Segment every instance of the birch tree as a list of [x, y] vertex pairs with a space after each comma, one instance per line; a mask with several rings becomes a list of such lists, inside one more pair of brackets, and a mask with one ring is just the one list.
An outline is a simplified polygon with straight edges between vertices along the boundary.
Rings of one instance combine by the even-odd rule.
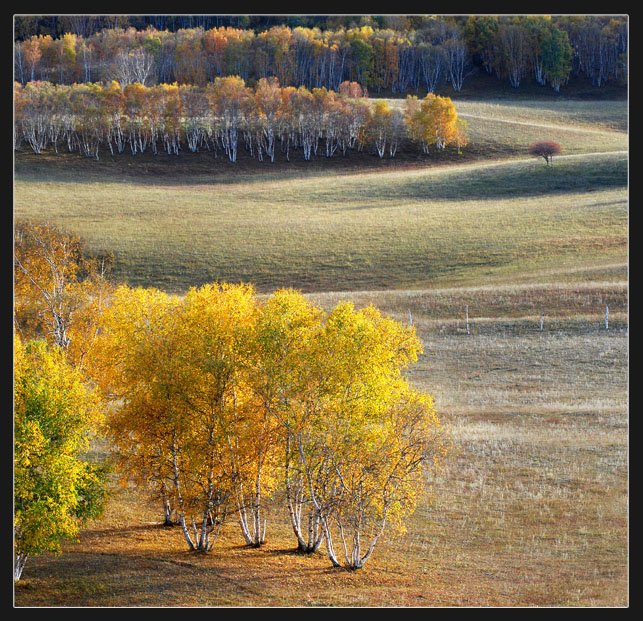
[[323, 541], [323, 533], [320, 527], [320, 518], [309, 496], [306, 473], [299, 449], [311, 420], [311, 405], [314, 401], [315, 387], [310, 374], [310, 365], [314, 359], [314, 338], [320, 328], [323, 315], [321, 310], [309, 303], [304, 296], [293, 290], [281, 290], [274, 293], [260, 308], [253, 344], [253, 364], [251, 368], [250, 384], [261, 408], [277, 425], [282, 477], [281, 484], [298, 550], [304, 553], [311, 553], [317, 550]]
[[249, 95], [245, 82], [240, 76], [230, 76], [222, 78], [215, 78], [214, 85], [208, 85], [206, 92], [212, 108], [215, 121], [223, 148], [230, 161], [235, 162], [237, 157], [239, 133], [242, 121], [243, 102]]
[[82, 452], [88, 449], [88, 436], [98, 428], [101, 414], [96, 394], [89, 389], [85, 377], [66, 361], [64, 350], [56, 346], [49, 346], [43, 341], [30, 341], [24, 344], [20, 338], [14, 338], [14, 507], [14, 580], [20, 580], [28, 557], [45, 552], [60, 554], [62, 541], [76, 539], [80, 529], [88, 519], [98, 517], [103, 509], [106, 497], [106, 471], [101, 464], [90, 464], [81, 458]]
[[446, 61], [446, 54], [443, 47], [426, 42], [422, 42], [418, 46], [417, 50], [419, 70], [428, 92], [434, 93], [444, 80], [447, 66]]
[[373, 108], [367, 130], [367, 133], [380, 159], [384, 156], [387, 142], [390, 142], [391, 134], [392, 112], [385, 101], [377, 100]]
[[109, 257], [86, 257], [81, 239], [47, 223], [17, 222], [14, 228], [14, 322], [17, 330], [24, 339], [44, 338], [51, 344], [66, 350], [70, 361], [81, 367], [96, 337], [100, 318], [112, 288], [106, 278], [111, 261]]
[[247, 544], [258, 548], [265, 540], [264, 500], [269, 495], [274, 475], [271, 469], [274, 421], [268, 419], [266, 413], [257, 409], [246, 378], [256, 305], [252, 288], [241, 285], [224, 285], [208, 285], [192, 290], [186, 295], [179, 332], [183, 346], [181, 357], [183, 367], [192, 379], [187, 398], [194, 430], [189, 453], [197, 458], [191, 476], [199, 485], [204, 522], [213, 506], [224, 505], [228, 496], [237, 513], [242, 534]]
[[114, 445], [113, 457], [122, 481], [133, 481], [153, 499], [161, 502], [165, 525], [171, 525], [178, 520], [180, 485], [176, 486], [173, 451], [178, 451], [186, 422], [176, 388], [177, 370], [172, 361], [176, 361], [177, 345], [170, 337], [174, 333], [180, 300], [155, 289], [132, 289], [123, 285], [116, 289], [101, 320], [101, 331], [96, 343], [93, 360], [89, 373], [99, 389], [104, 400], [113, 404], [111, 413], [107, 420], [106, 433]]
[[421, 144], [424, 153], [429, 153], [431, 145], [439, 150], [444, 149], [447, 145], [462, 142], [462, 134], [457, 131], [457, 113], [451, 99], [428, 93], [423, 100], [419, 100], [415, 97], [410, 96], [405, 100], [404, 115], [407, 129], [411, 139]]
[[[313, 507], [317, 513], [326, 542], [329, 558], [334, 566], [341, 566], [335, 546], [337, 532], [344, 548], [348, 567], [360, 568], [370, 555], [386, 524], [387, 516], [397, 510], [391, 507], [407, 493], [398, 488], [401, 495], [396, 497], [390, 483], [393, 479], [404, 478], [395, 464], [401, 463], [402, 456], [394, 454], [378, 474], [376, 465], [382, 458], [382, 447], [391, 443], [381, 417], [385, 411], [390, 413], [396, 400], [395, 388], [401, 379], [401, 370], [416, 359], [422, 347], [413, 329], [383, 316], [372, 306], [356, 311], [351, 304], [339, 304], [329, 314], [316, 340], [319, 354], [334, 361], [331, 368], [313, 367], [315, 398], [311, 403], [311, 423], [308, 434], [299, 434], [298, 441], [300, 460], [303, 465]], [[378, 527], [372, 536], [366, 553], [362, 554], [360, 543], [367, 521], [367, 508], [380, 506]], [[349, 523], [352, 530], [353, 547], [350, 553], [347, 537]], [[419, 462], [410, 459], [408, 473], [415, 473]], [[421, 490], [416, 481], [408, 483], [406, 490]], [[433, 445], [433, 436], [423, 436], [428, 444]], [[431, 423], [439, 427], [437, 416]], [[401, 433], [401, 424], [394, 433]]]
[[341, 540], [346, 566], [352, 570], [361, 569], [371, 556], [377, 543], [388, 527], [395, 533], [405, 533], [405, 519], [415, 510], [419, 498], [425, 488], [426, 477], [441, 467], [447, 448], [442, 428], [434, 408], [432, 397], [412, 390], [401, 380], [382, 405], [378, 404], [366, 414], [370, 424], [345, 427], [340, 437], [341, 449], [333, 451], [333, 466], [339, 482], [339, 497], [332, 514], [334, 524]]
[[149, 79], [152, 73], [154, 62], [154, 57], [143, 48], [139, 48], [132, 50], [122, 50], [117, 53], [114, 60], [111, 77], [119, 83], [123, 88], [132, 83], [137, 82], [145, 86], [149, 85]]
[[501, 60], [502, 74], [508, 78], [512, 87], [517, 88], [525, 74], [527, 69], [528, 55], [528, 45], [527, 34], [525, 30], [521, 25], [512, 23], [503, 23], [499, 26], [496, 36], [498, 51]]
[[453, 89], [457, 92], [461, 90], [469, 60], [466, 45], [459, 35], [455, 33], [448, 39], [444, 42], [444, 49], [448, 74], [448, 78], [452, 85]]
[[262, 78], [257, 85], [254, 96], [254, 102], [256, 113], [260, 120], [261, 126], [261, 131], [265, 139], [266, 148], [266, 152], [271, 161], [274, 162], [275, 152], [275, 143], [277, 135], [280, 118], [280, 114], [282, 101], [279, 83], [276, 78], [268, 79]]

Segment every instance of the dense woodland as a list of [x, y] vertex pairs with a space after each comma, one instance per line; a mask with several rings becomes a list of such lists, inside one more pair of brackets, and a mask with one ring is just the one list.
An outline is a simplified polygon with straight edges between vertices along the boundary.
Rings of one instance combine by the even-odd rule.
[[14, 78], [19, 82], [44, 81], [60, 84], [116, 81], [123, 87], [136, 80], [147, 87], [168, 82], [204, 86], [218, 78], [236, 74], [251, 86], [262, 78], [277, 77], [282, 86], [337, 89], [342, 82], [354, 81], [370, 91], [398, 94], [432, 92], [447, 85], [457, 93], [472, 72], [483, 70], [516, 88], [529, 81], [559, 89], [572, 77], [584, 77], [597, 87], [610, 83], [625, 85], [627, 78], [628, 25], [627, 16], [392, 16], [339, 17], [211, 16], [147, 16], [128, 17], [84, 16], [50, 17], [24, 16], [15, 18]]

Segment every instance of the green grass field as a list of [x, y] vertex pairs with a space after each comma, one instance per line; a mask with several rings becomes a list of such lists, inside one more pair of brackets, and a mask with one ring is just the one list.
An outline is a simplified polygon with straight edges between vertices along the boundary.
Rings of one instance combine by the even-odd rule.
[[[360, 306], [371, 303], [403, 322], [412, 318], [425, 350], [408, 375], [416, 386], [434, 394], [438, 411], [449, 428], [455, 446], [447, 466], [399, 539], [384, 539], [363, 571], [333, 570], [323, 552], [309, 559], [296, 555], [286, 516], [272, 508], [267, 544], [259, 550], [246, 548], [233, 520], [208, 556], [188, 554], [178, 529], [161, 528], [159, 507], [144, 500], [139, 490], [115, 487], [105, 517], [92, 523], [61, 555], [31, 558], [15, 591], [16, 606], [536, 606], [623, 607], [629, 604], [629, 428], [628, 141], [626, 101], [457, 101], [457, 111], [468, 121], [471, 143], [462, 155], [446, 154], [440, 158], [408, 154], [391, 161], [369, 158], [271, 165], [240, 160], [238, 167], [208, 155], [102, 158], [99, 163], [73, 155], [15, 155], [14, 218], [47, 218], [84, 237], [91, 249], [115, 251], [114, 277], [134, 285], [155, 286], [177, 292], [211, 280], [252, 281], [260, 293], [292, 285], [328, 309], [344, 298]], [[564, 151], [551, 167], [526, 155], [527, 144], [534, 139], [557, 139]], [[93, 457], [106, 455], [110, 448], [97, 440]], [[469, 310], [470, 334], [465, 331], [465, 305]], [[609, 305], [609, 330], [603, 319]]]
[[[116, 253], [114, 277], [134, 285], [153, 286], [179, 292], [200, 283], [217, 280], [253, 282], [261, 292], [289, 285], [307, 291], [381, 289], [402, 289], [527, 278], [544, 268], [565, 270], [569, 267], [597, 268], [625, 261], [627, 241], [627, 154], [619, 151], [596, 155], [590, 154], [558, 159], [551, 168], [534, 159], [509, 160], [345, 174], [327, 173], [270, 178], [264, 174], [231, 180], [168, 177], [132, 180], [108, 173], [95, 180], [57, 178], [55, 162], [48, 162], [48, 173], [17, 174], [15, 212], [19, 218], [43, 215], [83, 236], [92, 250], [110, 249]], [[170, 175], [172, 162], [165, 161]]]

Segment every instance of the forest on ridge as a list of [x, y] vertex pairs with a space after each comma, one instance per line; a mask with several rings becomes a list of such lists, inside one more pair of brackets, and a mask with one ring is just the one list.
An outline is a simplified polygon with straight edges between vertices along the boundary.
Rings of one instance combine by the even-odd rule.
[[627, 81], [628, 24], [626, 16], [499, 16], [485, 15], [459, 16], [427, 15], [342, 18], [286, 17], [273, 24], [270, 18], [232, 18], [223, 16], [133, 17], [70, 16], [54, 18], [27, 16], [15, 18], [14, 78], [22, 84], [35, 80], [66, 84], [117, 80], [122, 87], [135, 80], [147, 86], [175, 82], [203, 86], [221, 76], [236, 75], [252, 85], [262, 78], [275, 76], [282, 86], [337, 89], [343, 81], [354, 81], [370, 91], [402, 94], [421, 91], [434, 92], [448, 83], [456, 93], [475, 71], [483, 71], [516, 88], [528, 80], [560, 90], [571, 77], [584, 77], [598, 88], [610, 81], [624, 86]]

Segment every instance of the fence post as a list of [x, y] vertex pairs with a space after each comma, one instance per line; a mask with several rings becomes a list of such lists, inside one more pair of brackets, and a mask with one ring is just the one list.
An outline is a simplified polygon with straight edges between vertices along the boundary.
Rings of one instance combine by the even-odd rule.
[[544, 311], [542, 311], [540, 319], [540, 332], [542, 332], [543, 331], [543, 327], [544, 317], [545, 316]]
[[466, 327], [466, 331], [467, 335], [470, 335], [469, 324], [469, 318], [468, 309], [468, 305], [465, 306]]

